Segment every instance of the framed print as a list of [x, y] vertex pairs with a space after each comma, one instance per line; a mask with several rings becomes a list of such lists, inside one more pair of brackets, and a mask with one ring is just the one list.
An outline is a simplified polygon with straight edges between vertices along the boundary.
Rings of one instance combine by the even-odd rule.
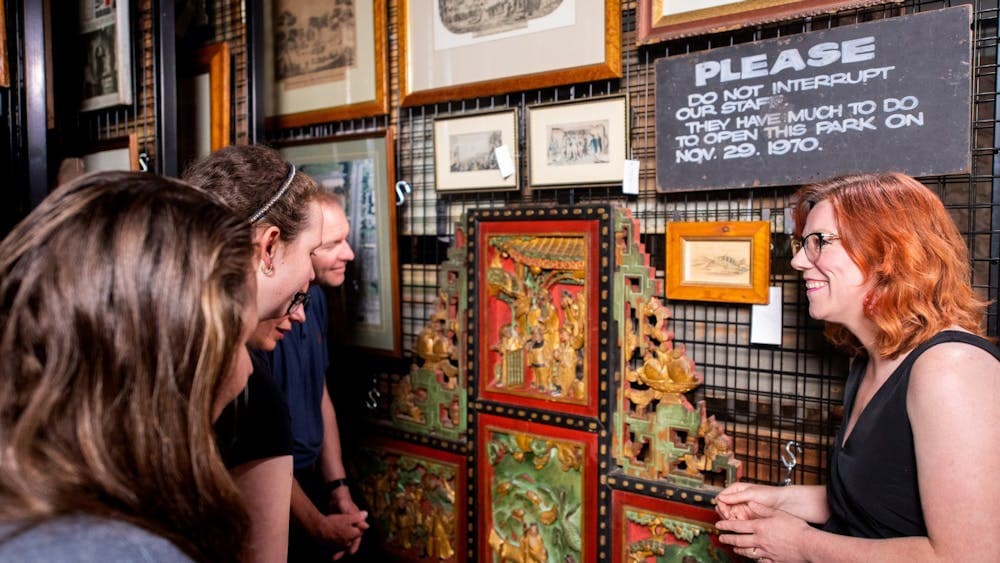
[[6, 35], [6, 20], [3, 2], [0, 2], [0, 87], [9, 87], [10, 83], [9, 66]]
[[401, 354], [396, 213], [394, 194], [394, 157], [391, 130], [351, 137], [316, 139], [286, 144], [279, 151], [303, 172], [314, 178], [324, 189], [344, 196], [346, 213], [351, 227], [348, 240], [356, 256], [348, 267], [348, 282], [344, 288], [350, 293], [344, 296], [347, 317], [343, 323], [335, 323], [334, 328], [342, 332], [341, 337], [350, 345], [397, 357]]
[[621, 73], [621, 8], [619, 0], [544, 0], [532, 2], [512, 2], [508, 7], [498, 8], [499, 4], [466, 0], [447, 2], [426, 2], [422, 0], [400, 0], [399, 5], [400, 82], [402, 88], [401, 105], [415, 105], [620, 77]]
[[624, 96], [610, 97], [528, 107], [529, 184], [534, 187], [622, 183], [624, 163], [628, 152], [629, 135], [627, 102]]
[[746, 27], [872, 5], [903, 1], [901, 0], [679, 0], [638, 0], [637, 23], [639, 44], [647, 44], [694, 35], [716, 33]]
[[82, 69], [82, 98], [81, 109], [85, 111], [132, 103], [129, 2], [113, 0], [96, 2], [92, 0], [79, 0], [79, 63]]
[[655, 561], [711, 561], [720, 563], [741, 561], [728, 546], [721, 544], [718, 539], [718, 531], [713, 525], [720, 518], [713, 509], [616, 490], [612, 494], [612, 563], [631, 563], [637, 561], [647, 561], [649, 557], [656, 557]]
[[[437, 119], [434, 123], [434, 152], [436, 187], [439, 192], [491, 190], [516, 190], [518, 186], [518, 163], [517, 109], [503, 111]], [[506, 177], [502, 176], [495, 149], [505, 146], [513, 163], [513, 173]]]
[[467, 505], [467, 462], [465, 456], [404, 442], [379, 438], [362, 446], [349, 462], [358, 481], [360, 492], [370, 508], [370, 520], [379, 539], [376, 550], [388, 561], [466, 562], [468, 550], [465, 520]]
[[207, 45], [198, 51], [193, 72], [178, 79], [178, 138], [179, 162], [182, 166], [200, 159], [212, 152], [230, 144], [230, 94], [231, 76], [230, 51], [226, 41]]
[[770, 223], [766, 221], [749, 222], [671, 222], [667, 223], [666, 294], [668, 299], [763, 304], [769, 301], [768, 285], [770, 273]]
[[123, 136], [102, 140], [95, 144], [92, 152], [82, 154], [85, 172], [106, 171], [139, 171], [138, 143], [137, 135], [133, 133]]
[[270, 0], [264, 2], [265, 39], [264, 44], [265, 85], [264, 106], [267, 128], [284, 128], [384, 114], [388, 111], [387, 97], [386, 30], [386, 0]]
[[581, 563], [595, 563], [597, 559], [597, 503], [598, 492], [597, 465], [597, 434], [587, 432], [487, 414], [478, 418], [478, 433], [476, 442], [478, 534], [481, 561], [573, 561]]

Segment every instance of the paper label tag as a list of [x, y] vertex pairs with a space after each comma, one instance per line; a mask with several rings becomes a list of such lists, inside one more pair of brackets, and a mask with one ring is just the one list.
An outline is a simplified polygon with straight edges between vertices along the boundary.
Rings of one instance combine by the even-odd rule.
[[514, 174], [514, 164], [509, 150], [506, 145], [502, 145], [495, 148], [494, 150], [501, 177], [505, 179]]
[[639, 194], [639, 166], [640, 164], [638, 160], [624, 160], [623, 177], [623, 184], [622, 189], [624, 194], [637, 195]]
[[780, 345], [782, 333], [782, 287], [772, 285], [769, 289], [769, 303], [765, 305], [752, 305], [751, 312], [751, 331], [750, 340], [751, 344], [757, 344]]

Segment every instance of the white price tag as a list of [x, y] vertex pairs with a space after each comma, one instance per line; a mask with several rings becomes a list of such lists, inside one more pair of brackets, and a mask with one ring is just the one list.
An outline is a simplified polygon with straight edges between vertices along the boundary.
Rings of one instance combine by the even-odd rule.
[[511, 157], [510, 151], [506, 145], [502, 145], [495, 148], [495, 155], [499, 169], [502, 178], [506, 179], [513, 174], [515, 170], [513, 160]]
[[639, 168], [640, 164], [638, 160], [624, 160], [623, 177], [623, 184], [622, 188], [624, 194], [637, 195], [639, 194]]
[[769, 303], [765, 305], [752, 305], [751, 316], [751, 331], [750, 340], [751, 344], [757, 344], [780, 345], [782, 333], [782, 287], [772, 285], [769, 289]]

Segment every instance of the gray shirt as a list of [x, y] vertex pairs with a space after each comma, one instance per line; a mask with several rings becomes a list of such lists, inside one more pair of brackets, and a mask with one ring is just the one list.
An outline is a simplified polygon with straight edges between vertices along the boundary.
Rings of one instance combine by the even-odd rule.
[[11, 538], [5, 538], [18, 527], [13, 524], [0, 524], [0, 563], [61, 562], [130, 563], [134, 562], [191, 563], [191, 559], [169, 541], [134, 525], [119, 521], [87, 516], [60, 517], [41, 524]]

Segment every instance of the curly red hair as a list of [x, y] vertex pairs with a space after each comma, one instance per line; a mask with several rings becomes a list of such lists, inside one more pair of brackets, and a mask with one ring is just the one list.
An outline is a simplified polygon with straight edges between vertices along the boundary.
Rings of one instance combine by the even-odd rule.
[[[844, 176], [804, 187], [795, 196], [793, 210], [797, 236], [801, 236], [806, 217], [815, 205], [822, 201], [829, 201], [833, 208], [841, 244], [868, 280], [874, 279], [873, 288], [866, 297], [865, 313], [878, 327], [876, 343], [880, 355], [892, 359], [914, 348], [948, 327], [960, 327], [978, 335], [983, 335], [982, 323], [986, 302], [978, 297], [971, 286], [970, 265], [965, 241], [938, 197], [929, 188], [901, 172]], [[863, 353], [860, 342], [842, 325], [828, 322], [825, 335], [833, 343]]]

